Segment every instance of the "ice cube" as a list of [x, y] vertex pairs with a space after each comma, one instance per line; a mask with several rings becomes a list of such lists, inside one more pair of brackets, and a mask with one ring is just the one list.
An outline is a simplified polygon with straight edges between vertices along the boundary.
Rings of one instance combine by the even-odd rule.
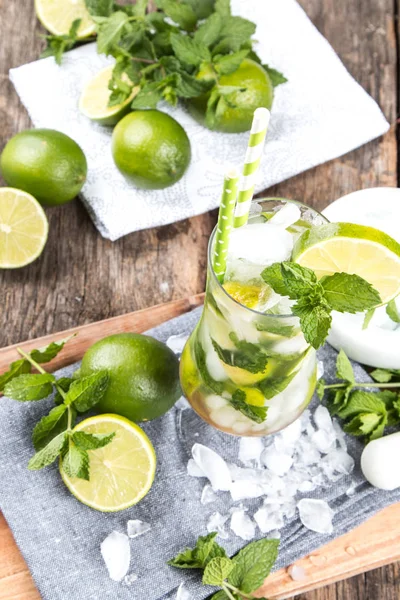
[[329, 431], [323, 429], [319, 429], [319, 430], [312, 434], [312, 439], [311, 437], [313, 443], [320, 452], [325, 454], [329, 452], [335, 446], [336, 442], [336, 435], [333, 430]]
[[228, 261], [240, 259], [256, 265], [265, 266], [277, 262], [281, 262], [289, 259], [293, 248], [293, 240], [292, 235], [280, 227], [267, 223], [256, 223], [237, 228], [232, 230], [230, 240]]
[[216, 494], [213, 490], [210, 484], [206, 484], [202, 490], [201, 499], [200, 501], [202, 505], [205, 505], [213, 502], [217, 499], [217, 495]]
[[274, 530], [279, 529], [284, 526], [284, 521], [283, 516], [281, 512], [277, 510], [271, 510], [271, 508], [267, 506], [263, 506], [254, 514], [254, 518], [259, 528], [262, 533], [267, 533]]
[[301, 424], [302, 432], [307, 430], [308, 427], [311, 422], [311, 413], [309, 409], [306, 409], [301, 416], [300, 419]]
[[354, 470], [355, 462], [354, 460], [348, 453], [341, 449], [334, 449], [322, 459], [322, 464], [325, 473], [329, 479], [331, 479], [330, 475], [337, 473], [344, 475], [348, 475]]
[[226, 428], [231, 428], [236, 421], [238, 417], [236, 410], [230, 406], [226, 406], [217, 410], [213, 410], [210, 415], [211, 420], [217, 425]]
[[317, 380], [321, 379], [323, 377], [324, 373], [324, 365], [323, 361], [318, 360], [317, 363]]
[[214, 512], [210, 517], [207, 523], [207, 530], [209, 533], [213, 532], [217, 532], [219, 536], [223, 539], [227, 539], [229, 536], [225, 528], [225, 523], [229, 520], [229, 515], [223, 515], [218, 512]]
[[301, 217], [301, 212], [299, 208], [296, 204], [291, 203], [287, 203], [274, 214], [268, 222], [268, 224], [284, 228], [285, 229], [289, 227], [298, 221]]
[[132, 585], [134, 583], [138, 580], [138, 578], [137, 574], [133, 574], [133, 573], [125, 576], [124, 580], [124, 584], [128, 586]]
[[262, 440], [258, 437], [241, 437], [239, 444], [239, 460], [247, 466], [253, 466], [253, 462], [258, 466], [260, 466], [260, 457], [264, 447]]
[[167, 346], [176, 354], [181, 354], [187, 341], [189, 336], [186, 334], [181, 334], [177, 335], [173, 335], [169, 337], [166, 343]]
[[347, 449], [347, 444], [345, 435], [341, 426], [337, 420], [333, 418], [333, 428], [335, 432], [338, 443], [341, 448], [346, 451]]
[[306, 438], [301, 438], [297, 446], [297, 452], [296, 463], [297, 467], [304, 466], [304, 467], [319, 463], [321, 456], [320, 452], [314, 444]]
[[243, 509], [239, 511], [236, 511], [232, 514], [230, 526], [231, 529], [235, 534], [237, 536], [244, 540], [250, 540], [254, 538], [255, 534], [255, 525], [251, 518], [246, 513]]
[[127, 525], [127, 533], [130, 538], [135, 538], [148, 532], [151, 530], [151, 524], [147, 523], [140, 520], [128, 520]]
[[297, 419], [280, 432], [279, 436], [282, 440], [288, 444], [295, 444], [301, 436], [302, 426], [301, 419]]
[[176, 600], [194, 600], [192, 596], [187, 590], [185, 586], [184, 582], [182, 582], [177, 589]]
[[234, 502], [239, 501], [243, 499], [248, 499], [262, 497], [265, 493], [264, 487], [260, 484], [253, 481], [245, 480], [239, 480], [232, 483], [230, 490], [232, 499]]
[[175, 408], [179, 410], [185, 410], [190, 408], [190, 405], [186, 398], [182, 396], [181, 397], [175, 404]]
[[265, 466], [276, 475], [281, 476], [285, 474], [289, 471], [293, 464], [293, 458], [288, 454], [281, 452], [279, 452], [274, 448], [264, 450], [262, 456], [262, 460]]
[[301, 493], [305, 493], [313, 491], [316, 487], [316, 485], [314, 482], [306, 480], [307, 481], [304, 481], [299, 485], [298, 490]]
[[291, 565], [288, 570], [288, 573], [292, 579], [292, 580], [297, 581], [303, 581], [307, 578], [305, 570], [301, 567], [296, 565]]
[[210, 394], [210, 395], [206, 397], [205, 402], [207, 407], [210, 411], [217, 410], [226, 406], [228, 401], [221, 396], [213, 394]]
[[193, 477], [202, 478], [206, 477], [206, 476], [202, 469], [198, 466], [194, 460], [195, 459], [189, 459], [187, 466], [187, 471], [189, 475]]
[[315, 411], [313, 417], [316, 425], [318, 429], [321, 429], [327, 431], [332, 431], [333, 427], [332, 419], [328, 410], [325, 406], [319, 405]]
[[243, 435], [247, 433], [252, 429], [252, 425], [250, 421], [248, 422], [247, 422], [243, 420], [236, 420], [232, 425], [232, 429], [235, 433], [239, 435]]
[[126, 575], [129, 569], [130, 561], [130, 546], [128, 536], [117, 531], [112, 531], [104, 540], [101, 544], [101, 553], [111, 579], [115, 581], [121, 581]]
[[334, 512], [324, 500], [304, 498], [299, 501], [297, 506], [299, 510], [299, 513], [302, 524], [307, 528], [321, 534], [331, 534], [333, 531], [332, 519], [334, 515]]
[[201, 444], [195, 443], [192, 449], [192, 455], [196, 464], [204, 473], [209, 480], [214, 491], [229, 491], [232, 481], [228, 466], [221, 456], [211, 449]]

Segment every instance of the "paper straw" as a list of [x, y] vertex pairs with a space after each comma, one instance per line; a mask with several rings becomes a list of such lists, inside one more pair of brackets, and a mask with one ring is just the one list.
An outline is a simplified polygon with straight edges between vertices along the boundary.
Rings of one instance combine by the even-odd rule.
[[264, 147], [267, 130], [270, 118], [270, 113], [268, 109], [261, 107], [255, 110], [245, 160], [242, 176], [240, 182], [234, 221], [234, 228], [241, 227], [247, 223], [251, 202], [253, 197], [256, 178], [259, 168], [260, 162]]
[[223, 283], [225, 274], [230, 235], [233, 226], [234, 214], [238, 189], [239, 176], [236, 169], [230, 169], [226, 174], [224, 180], [223, 191], [220, 206], [217, 226], [213, 251], [213, 269], [220, 283]]

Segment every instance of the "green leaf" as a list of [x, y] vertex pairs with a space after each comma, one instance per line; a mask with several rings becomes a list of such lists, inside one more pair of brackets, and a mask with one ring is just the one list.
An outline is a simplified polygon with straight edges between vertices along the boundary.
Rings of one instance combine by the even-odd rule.
[[162, 98], [162, 89], [157, 81], [144, 85], [134, 99], [131, 105], [132, 109], [155, 109]]
[[194, 550], [190, 549], [186, 549], [180, 553], [174, 558], [168, 561], [168, 565], [178, 568], [183, 569], [198, 569], [203, 567], [196, 558]]
[[316, 349], [323, 345], [330, 330], [332, 318], [330, 312], [325, 306], [321, 304], [314, 306], [310, 305], [308, 298], [300, 298], [292, 308], [292, 312], [300, 318], [300, 323], [303, 334], [307, 342], [313, 346]]
[[234, 568], [234, 564], [232, 560], [228, 558], [224, 557], [216, 557], [209, 562], [206, 567], [203, 574], [202, 583], [205, 585], [217, 586], [221, 586], [226, 579]]
[[56, 342], [51, 342], [48, 346], [43, 349], [36, 350], [32, 350], [30, 353], [31, 358], [37, 363], [41, 364], [49, 362], [55, 358], [63, 348], [67, 342], [77, 335], [76, 333], [63, 340]]
[[237, 554], [233, 559], [235, 566], [228, 578], [228, 582], [247, 594], [257, 590], [264, 582], [276, 561], [278, 554], [279, 540], [271, 539], [261, 539], [250, 543]]
[[37, 452], [47, 446], [52, 439], [68, 429], [68, 407], [62, 404], [53, 408], [50, 412], [39, 421], [34, 428], [32, 434], [32, 440], [34, 447]]
[[73, 441], [80, 449], [87, 450], [93, 450], [101, 448], [107, 445], [112, 441], [116, 434], [114, 432], [110, 434], [89, 434], [82, 431], [78, 431], [73, 433], [72, 437]]
[[383, 383], [387, 383], [393, 380], [392, 379], [396, 380], [400, 380], [400, 370], [382, 369], [375, 369], [369, 374], [378, 382]]
[[229, 401], [231, 405], [234, 409], [239, 411], [243, 414], [248, 418], [257, 423], [263, 423], [265, 420], [267, 415], [268, 407], [259, 407], [251, 405], [246, 402], [246, 393], [242, 390], [238, 389], [233, 393], [232, 397]]
[[363, 330], [367, 329], [375, 313], [376, 308], [373, 308], [367, 311], [366, 311], [362, 327]]
[[67, 476], [74, 478], [80, 478], [89, 481], [89, 457], [86, 451], [76, 446], [70, 436], [68, 443], [68, 447], [66, 452], [62, 458], [62, 467]]
[[390, 319], [396, 323], [400, 323], [400, 313], [397, 307], [395, 298], [388, 303], [386, 308], [386, 312]]
[[289, 262], [281, 262], [281, 268], [284, 284], [287, 290], [287, 294], [292, 299], [297, 299], [302, 296], [310, 294], [314, 292], [318, 285], [317, 278], [315, 274], [312, 270], [295, 263]]
[[144, 17], [146, 15], [146, 11], [149, 3], [149, 0], [137, 0], [135, 5], [131, 7], [134, 16]]
[[183, 29], [190, 32], [194, 30], [197, 22], [197, 16], [192, 7], [187, 4], [177, 3], [176, 0], [158, 0], [157, 2], [158, 6], [162, 9], [169, 18], [176, 23]]
[[31, 373], [31, 365], [28, 361], [24, 359], [20, 359], [12, 363], [7, 371], [0, 376], [0, 393], [4, 390], [6, 384], [17, 377], [23, 374]]
[[175, 56], [183, 63], [192, 66], [200, 66], [201, 63], [205, 61], [211, 61], [211, 56], [207, 46], [199, 43], [188, 36], [184, 36], [176, 34], [172, 34], [170, 39]]
[[226, 17], [231, 15], [231, 11], [230, 0], [216, 0], [215, 2], [214, 9], [217, 13], [223, 17]]
[[109, 380], [109, 374], [105, 371], [99, 371], [86, 377], [74, 381], [69, 389], [66, 396], [65, 403], [67, 406], [73, 404], [75, 408], [78, 412], [86, 412], [95, 406], [103, 397], [107, 389]]
[[341, 418], [345, 419], [353, 416], [359, 413], [375, 413], [383, 415], [386, 415], [386, 407], [384, 402], [380, 399], [378, 394], [374, 392], [369, 392], [362, 390], [353, 391], [345, 408], [344, 408], [337, 413]]
[[212, 339], [212, 343], [221, 361], [228, 365], [238, 367], [254, 374], [265, 371], [268, 361], [268, 357], [263, 350], [262, 347], [245, 341], [239, 340], [235, 334], [231, 333], [230, 337], [235, 344], [237, 351], [222, 348], [216, 341]]
[[273, 86], [274, 87], [276, 87], [288, 81], [287, 79], [282, 73], [266, 64], [262, 64], [263, 67], [266, 71], [270, 79]]
[[69, 437], [66, 431], [58, 435], [50, 441], [48, 445], [35, 454], [30, 460], [28, 464], [28, 470], [39, 470], [49, 465], [55, 461], [57, 457], [61, 454], [67, 443]]
[[196, 546], [192, 549], [186, 549], [180, 553], [173, 559], [167, 562], [169, 565], [177, 568], [186, 569], [194, 569], [205, 568], [211, 560], [217, 557], [226, 557], [226, 553], [224, 549], [215, 542], [215, 538], [218, 534], [213, 532], [205, 536], [200, 536], [197, 541]]
[[298, 373], [298, 370], [286, 376], [273, 379], [266, 379], [260, 382], [257, 386], [261, 389], [266, 399], [272, 399], [276, 395], [284, 391]]
[[322, 401], [324, 397], [325, 393], [325, 389], [326, 383], [325, 379], [321, 378], [317, 381], [316, 390], [317, 394], [320, 400]]
[[214, 380], [209, 373], [206, 362], [206, 355], [204, 350], [199, 341], [194, 343], [194, 351], [196, 363], [198, 369], [202, 380], [203, 380], [204, 384], [212, 390], [217, 394], [222, 394], [224, 387], [222, 383]]
[[367, 436], [370, 440], [382, 437], [386, 422], [386, 416], [375, 413], [360, 413], [347, 424], [343, 428], [345, 432], [357, 437], [358, 436]]
[[113, 10], [114, 3], [113, 0], [85, 0], [86, 7], [89, 13], [93, 16], [99, 16], [106, 17], [110, 16]]
[[[255, 322], [255, 326], [258, 331], [264, 331], [276, 335], [284, 337], [290, 338], [298, 334], [298, 327], [291, 325], [286, 325], [287, 321], [279, 316], [275, 319], [272, 315], [269, 319], [268, 314], [273, 315], [273, 308], [268, 310], [259, 322]], [[279, 315], [279, 311], [275, 314]]]
[[184, 0], [184, 2], [192, 7], [198, 19], [206, 19], [213, 13], [214, 9], [214, 0]]
[[221, 33], [221, 37], [225, 37], [231, 36], [242, 39], [242, 43], [249, 41], [251, 37], [256, 31], [256, 24], [248, 20], [238, 16], [228, 16], [223, 19], [223, 25]]
[[341, 312], [348, 312], [352, 314], [368, 310], [381, 303], [381, 299], [379, 294], [370, 283], [357, 275], [344, 273], [336, 273], [333, 275], [323, 277], [320, 282], [324, 290], [324, 296], [332, 309]]
[[350, 361], [345, 353], [343, 349], [341, 349], [337, 357], [336, 364], [336, 376], [340, 379], [342, 379], [351, 383], [355, 381], [353, 368]]
[[68, 377], [61, 377], [55, 382], [56, 384], [56, 393], [54, 397], [54, 403], [57, 405], [63, 404], [64, 400], [64, 399], [60, 392], [57, 388], [61, 388], [62, 391], [67, 392], [75, 379]]
[[53, 390], [53, 383], [55, 379], [54, 375], [47, 373], [43, 374], [23, 374], [6, 384], [4, 388], [4, 394], [8, 397], [22, 402], [29, 401], [37, 401], [45, 398], [51, 394]]
[[[229, 600], [228, 596], [227, 596], [223, 590], [222, 590], [218, 592], [211, 597], [210, 600]], [[235, 596], [232, 597], [236, 598]]]
[[102, 53], [109, 54], [113, 46], [118, 43], [121, 38], [125, 27], [129, 21], [129, 17], [125, 12], [117, 11], [112, 14], [106, 21], [100, 24], [98, 28], [97, 47], [98, 53]]
[[245, 49], [232, 54], [224, 55], [220, 56], [218, 59], [214, 60], [214, 65], [217, 71], [221, 75], [225, 75], [230, 74], [236, 71], [239, 67], [248, 54], [249, 50]]
[[202, 94], [208, 91], [211, 85], [212, 87], [212, 82], [208, 82], [203, 80], [199, 80], [192, 76], [184, 72], [180, 72], [180, 78], [176, 87], [176, 90], [179, 96], [183, 98], [190, 98], [197, 97]]
[[63, 53], [73, 48], [78, 39], [77, 34], [82, 19], [75, 19], [72, 24], [67, 35], [49, 35], [43, 36], [47, 42], [47, 46], [40, 56], [42, 59], [50, 56], [54, 56], [55, 60], [58, 65], [61, 65]]
[[262, 271], [261, 276], [265, 283], [271, 287], [276, 293], [284, 296], [288, 296], [288, 292], [281, 268], [281, 263], [275, 263]]
[[194, 35], [194, 40], [200, 44], [209, 47], [211, 46], [219, 39], [222, 27], [223, 21], [221, 15], [217, 13], [213, 13], [213, 14], [209, 16], [207, 20], [199, 27]]

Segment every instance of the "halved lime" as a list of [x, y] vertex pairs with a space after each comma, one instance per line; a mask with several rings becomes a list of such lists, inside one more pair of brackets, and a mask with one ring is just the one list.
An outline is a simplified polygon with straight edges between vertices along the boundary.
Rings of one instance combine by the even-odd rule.
[[156, 457], [154, 447], [145, 433], [140, 427], [123, 417], [110, 414], [105, 414], [86, 419], [75, 427], [75, 431], [82, 431], [92, 434], [105, 434], [116, 433], [111, 443], [102, 448], [89, 451], [90, 461], [90, 481], [68, 477], [63, 470], [60, 462], [60, 471], [64, 482], [70, 491], [78, 500], [92, 508], [104, 512], [116, 512], [127, 508], [138, 503], [149, 491], [154, 480], [156, 465]]
[[95, 24], [92, 20], [86, 7], [85, 0], [35, 0], [35, 7], [37, 16], [45, 28], [51, 33], [55, 35], [63, 35], [68, 33], [74, 20], [81, 19], [80, 26], [78, 32], [78, 38], [82, 39], [87, 37], [95, 32]]
[[[139, 86], [134, 87], [129, 97], [122, 103], [114, 106], [108, 107], [111, 91], [107, 88], [112, 76], [113, 64], [102, 70], [89, 81], [82, 92], [79, 102], [79, 110], [86, 116], [92, 120], [104, 125], [115, 125], [130, 109], [130, 105], [140, 88]], [[130, 80], [125, 75], [126, 83], [130, 83]]]
[[9, 269], [22, 267], [31, 263], [41, 254], [46, 243], [48, 234], [48, 222], [42, 207], [32, 195], [14, 188], [0, 188], [0, 268]]
[[400, 293], [400, 244], [384, 232], [371, 227], [347, 223], [331, 223], [310, 229], [303, 233], [295, 244], [293, 251], [293, 260], [298, 263], [315, 271], [318, 278], [338, 272], [358, 275], [371, 283], [380, 294], [383, 303], [387, 303]]

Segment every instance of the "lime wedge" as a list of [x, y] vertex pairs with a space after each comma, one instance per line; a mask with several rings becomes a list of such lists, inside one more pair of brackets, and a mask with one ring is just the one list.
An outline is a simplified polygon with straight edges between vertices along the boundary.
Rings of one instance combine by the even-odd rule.
[[[79, 102], [79, 110], [87, 117], [104, 125], [115, 125], [130, 109], [130, 105], [133, 99], [139, 91], [139, 86], [134, 87], [131, 94], [123, 103], [110, 107], [108, 104], [111, 92], [108, 87], [112, 74], [113, 68], [112, 64], [101, 71], [87, 83], [81, 95]], [[126, 82], [130, 84], [130, 80], [125, 76]]]
[[87, 37], [95, 32], [95, 24], [92, 20], [86, 7], [85, 0], [35, 0], [35, 7], [37, 16], [45, 28], [54, 35], [63, 35], [68, 33], [74, 20], [81, 19], [81, 23], [78, 32], [78, 38], [82, 39]]
[[78, 500], [92, 508], [104, 512], [116, 512], [127, 508], [138, 503], [149, 491], [154, 480], [156, 465], [156, 457], [154, 448], [148, 437], [140, 427], [123, 417], [110, 414], [105, 414], [89, 418], [81, 422], [75, 427], [75, 431], [82, 431], [92, 434], [105, 434], [116, 433], [111, 443], [102, 448], [89, 451], [90, 463], [90, 481], [68, 477], [63, 470], [60, 462], [60, 471], [64, 482], [70, 491]]
[[234, 281], [229, 281], [222, 284], [227, 293], [235, 300], [248, 308], [255, 309], [268, 299], [271, 293], [270, 289], [266, 286], [262, 284], [256, 285], [248, 284], [244, 284]]
[[329, 223], [309, 230], [303, 233], [295, 244], [293, 251], [293, 260], [298, 263], [315, 271], [318, 278], [338, 272], [342, 272], [359, 275], [372, 284], [380, 294], [383, 303], [387, 303], [400, 293], [400, 244], [384, 232], [371, 227], [347, 223]]
[[0, 269], [10, 269], [22, 267], [34, 261], [42, 252], [47, 240], [48, 230], [48, 222], [42, 207], [33, 196], [23, 191], [12, 188], [0, 188]]

